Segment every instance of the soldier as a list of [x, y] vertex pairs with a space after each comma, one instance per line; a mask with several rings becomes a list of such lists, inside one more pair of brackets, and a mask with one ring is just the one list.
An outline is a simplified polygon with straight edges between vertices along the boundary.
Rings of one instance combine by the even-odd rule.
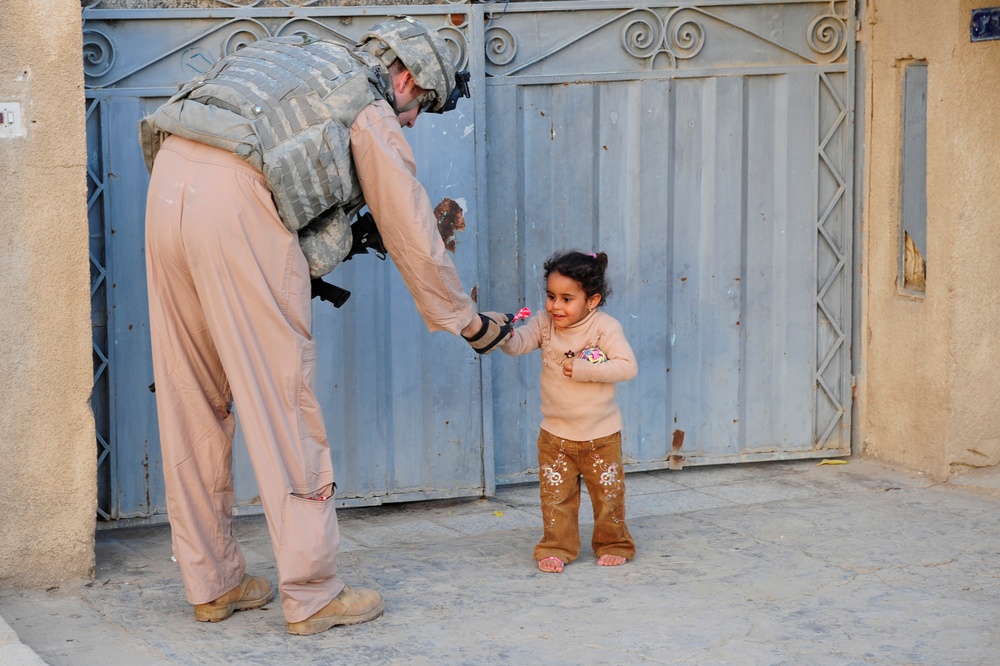
[[336, 625], [365, 622], [382, 614], [384, 604], [378, 591], [348, 587], [337, 574], [339, 532], [333, 497], [336, 487], [325, 426], [314, 391], [315, 343], [311, 335], [311, 281], [322, 277], [347, 256], [354, 242], [349, 221], [366, 204], [428, 328], [462, 335], [482, 355], [509, 339], [510, 316], [492, 312], [478, 313], [444, 247], [426, 191], [415, 177], [414, 156], [400, 128], [413, 126], [421, 113], [450, 111], [467, 91], [468, 72], [456, 72], [447, 45], [428, 24], [405, 17], [387, 20], [366, 32], [355, 49], [307, 35], [262, 39], [217, 62], [140, 123], [140, 140], [151, 176], [146, 209], [146, 255], [153, 362], [168, 511], [174, 552], [196, 620], [213, 622], [268, 603], [275, 592], [268, 578], [247, 575], [245, 560], [233, 533], [231, 448], [235, 425], [230, 402], [236, 400], [276, 557], [282, 609], [290, 634], [315, 634]]

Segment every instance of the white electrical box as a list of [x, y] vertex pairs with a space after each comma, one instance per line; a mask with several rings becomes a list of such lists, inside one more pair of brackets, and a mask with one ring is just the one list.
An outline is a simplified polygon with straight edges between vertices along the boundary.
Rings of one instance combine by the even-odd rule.
[[24, 136], [24, 132], [21, 112], [21, 104], [16, 102], [0, 102], [0, 139], [7, 138]]

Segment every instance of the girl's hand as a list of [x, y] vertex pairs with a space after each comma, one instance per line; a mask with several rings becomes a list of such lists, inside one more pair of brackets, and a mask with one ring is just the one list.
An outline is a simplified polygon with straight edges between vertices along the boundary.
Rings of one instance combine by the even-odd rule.
[[563, 361], [563, 374], [568, 377], [572, 377], [573, 373], [573, 358], [568, 358]]

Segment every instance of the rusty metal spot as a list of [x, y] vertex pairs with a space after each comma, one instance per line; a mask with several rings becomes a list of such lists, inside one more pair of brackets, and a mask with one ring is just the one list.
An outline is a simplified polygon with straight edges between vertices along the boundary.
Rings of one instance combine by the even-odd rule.
[[678, 470], [682, 469], [684, 456], [680, 454], [683, 444], [685, 432], [678, 429], [673, 432], [672, 441], [672, 452], [668, 460], [668, 468], [672, 470]]
[[463, 209], [453, 199], [445, 198], [434, 208], [434, 214], [437, 221], [438, 229], [447, 250], [454, 253], [456, 249], [456, 232], [466, 229]]

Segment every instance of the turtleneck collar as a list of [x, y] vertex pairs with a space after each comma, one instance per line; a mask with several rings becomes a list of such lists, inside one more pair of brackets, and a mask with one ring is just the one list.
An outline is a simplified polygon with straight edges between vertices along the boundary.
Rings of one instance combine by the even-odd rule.
[[593, 318], [598, 309], [599, 308], [595, 307], [588, 312], [587, 315], [577, 322], [566, 328], [569, 329], [574, 329], [580, 327], [582, 327], [590, 322], [588, 321]]

